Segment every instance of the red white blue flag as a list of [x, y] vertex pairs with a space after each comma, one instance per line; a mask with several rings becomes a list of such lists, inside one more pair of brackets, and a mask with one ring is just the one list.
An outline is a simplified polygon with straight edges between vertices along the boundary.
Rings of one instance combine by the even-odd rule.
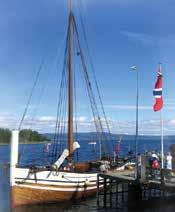
[[163, 102], [162, 91], [163, 84], [162, 75], [162, 69], [160, 64], [159, 67], [157, 79], [154, 89], [153, 94], [155, 98], [155, 103], [153, 107], [153, 108], [155, 112], [161, 110], [163, 106]]

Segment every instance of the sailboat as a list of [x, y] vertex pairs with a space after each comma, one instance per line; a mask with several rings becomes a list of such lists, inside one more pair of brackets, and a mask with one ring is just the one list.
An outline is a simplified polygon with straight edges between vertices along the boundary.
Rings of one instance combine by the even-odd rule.
[[[80, 43], [78, 31], [73, 11], [73, 0], [70, 0], [70, 9], [68, 21], [67, 40], [67, 45], [66, 49], [68, 57], [65, 61], [68, 65], [68, 72], [67, 70], [68, 78], [68, 133], [67, 131], [68, 139], [68, 145], [56, 159], [50, 166], [36, 167], [38, 166], [20, 166], [18, 162], [19, 160], [19, 130], [12, 130], [11, 147], [10, 178], [12, 205], [17, 206], [31, 204], [38, 204], [58, 202], [69, 201], [74, 199], [78, 199], [96, 194], [97, 188], [97, 175], [100, 171], [100, 165], [96, 166], [96, 164], [101, 164], [104, 162], [98, 163], [94, 162], [96, 168], [92, 169], [92, 162], [74, 163], [74, 154], [77, 149], [81, 148], [78, 142], [75, 141], [74, 136], [74, 113], [73, 107], [74, 77], [73, 73], [74, 63], [74, 33], [78, 37], [77, 39], [79, 55], [81, 59], [86, 81], [87, 81], [89, 96], [93, 105], [95, 126], [98, 132], [102, 131], [102, 127], [100, 123], [100, 119], [96, 109], [94, 98], [86, 67], [84, 62], [84, 58]], [[99, 158], [102, 162], [102, 151]], [[101, 140], [99, 144], [101, 151]]]

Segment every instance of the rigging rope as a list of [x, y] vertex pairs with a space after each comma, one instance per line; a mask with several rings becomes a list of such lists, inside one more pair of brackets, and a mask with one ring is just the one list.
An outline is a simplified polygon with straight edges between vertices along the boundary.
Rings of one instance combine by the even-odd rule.
[[[73, 21], [75, 29], [76, 35], [77, 35], [78, 47], [81, 59], [82, 65], [84, 71], [84, 75], [86, 80], [88, 92], [89, 97], [91, 104], [91, 106], [94, 118], [94, 122], [96, 127], [97, 132], [101, 132], [99, 137], [100, 141], [101, 142], [105, 136], [102, 123], [101, 120], [97, 107], [97, 106], [93, 92], [92, 87], [87, 70], [84, 57], [80, 43], [79, 35], [76, 24], [74, 16], [73, 17]], [[103, 149], [103, 146], [102, 147]]]
[[[29, 106], [33, 97], [34, 92], [38, 83], [41, 72], [44, 68], [46, 59], [46, 54], [42, 61], [40, 65], [36, 74], [35, 80], [32, 87], [31, 92], [28, 99], [23, 115], [19, 125], [18, 130], [20, 130], [24, 121], [26, 115], [28, 111]], [[52, 77], [51, 76], [50, 72], [51, 68], [49, 70], [49, 77], [46, 78], [45, 82], [42, 87], [41, 90], [39, 97], [38, 99], [37, 97], [37, 102], [33, 111], [33, 114], [31, 118], [30, 123], [29, 129], [31, 129], [34, 124], [34, 121], [36, 117], [37, 111], [38, 113], [38, 108], [41, 102], [41, 100], [42, 98], [50, 77]], [[57, 47], [57, 52], [54, 61], [53, 65], [57, 65], [61, 62], [60, 61], [62, 50], [63, 44], [65, 39], [65, 35], [64, 33], [64, 37], [61, 42], [61, 45]], [[21, 162], [21, 157], [24, 153], [24, 147], [26, 146], [22, 146], [22, 148], [20, 152], [20, 160]], [[25, 141], [26, 143], [29, 139], [32, 133], [32, 130], [31, 130], [26, 139]]]
[[92, 71], [95, 83], [97, 90], [98, 95], [101, 106], [101, 107], [103, 114], [106, 124], [109, 134], [110, 138], [110, 140], [112, 140], [111, 137], [111, 133], [109, 125], [106, 114], [104, 108], [100, 92], [99, 86], [98, 84], [96, 75], [94, 66], [91, 53], [90, 52], [90, 48], [89, 48], [87, 36], [84, 23], [83, 21], [83, 17], [81, 12], [81, 8], [80, 8], [82, 4], [82, 1], [81, 0], [77, 1], [79, 2], [78, 7], [80, 16], [80, 20], [82, 28], [83, 34], [88, 55], [90, 64]]
[[[109, 124], [104, 108], [103, 102], [101, 96], [99, 86], [98, 84], [95, 70], [92, 57], [89, 46], [87, 36], [85, 25], [83, 20], [82, 11], [81, 13], [82, 3], [83, 5], [82, 0], [78, 0], [78, 8], [80, 17], [80, 21], [81, 25], [84, 38], [86, 47], [87, 48], [88, 58], [89, 56], [89, 61], [91, 68], [95, 83], [98, 95], [98, 96], [100, 103], [101, 107], [105, 122], [106, 122], [107, 129], [109, 134], [108, 134], [110, 142], [111, 140], [112, 142], [112, 135]], [[113, 145], [113, 150], [114, 148], [114, 143]], [[120, 127], [118, 123], [119, 129]]]
[[22, 118], [19, 124], [18, 130], [20, 130], [25, 117], [28, 110], [28, 108], [30, 104], [33, 94], [34, 91], [38, 81], [39, 77], [40, 74], [44, 64], [44, 60], [43, 60], [40, 65], [36, 75], [36, 79], [35, 80], [30, 94], [25, 108], [24, 112], [22, 116]]
[[[61, 122], [62, 123], [64, 123], [64, 125], [65, 125], [64, 114], [61, 112], [64, 111], [66, 107], [64, 107], [66, 106], [62, 103], [66, 101], [66, 93], [67, 77], [66, 79], [67, 74], [66, 72], [68, 64], [68, 59], [67, 54], [68, 56], [68, 51], [69, 45], [68, 47], [69, 41], [68, 43], [69, 35], [69, 25], [68, 27], [66, 39], [66, 43], [65, 47], [64, 56], [63, 66], [61, 82], [60, 87], [60, 91], [58, 100], [57, 111], [56, 121], [54, 137], [53, 143], [54, 141], [54, 146], [52, 154], [52, 162], [55, 162], [56, 159], [58, 155], [57, 156], [58, 150], [58, 141], [60, 140], [60, 136], [63, 137], [62, 134], [63, 134], [62, 129], [60, 133], [60, 126], [62, 126]], [[61, 149], [61, 142], [60, 144], [60, 151]], [[65, 127], [64, 128], [63, 128], [65, 132]]]
[[[74, 95], [75, 109], [75, 119], [74, 117], [75, 123], [75, 134], [74, 132], [75, 137], [75, 141], [78, 141], [78, 133], [77, 135], [78, 131], [78, 125], [77, 121], [78, 123], [77, 116], [77, 98], [76, 91], [77, 93], [76, 86], [76, 76], [74, 71]], [[76, 152], [77, 153], [76, 157], [77, 155], [77, 162], [79, 158], [78, 157], [78, 148]]]

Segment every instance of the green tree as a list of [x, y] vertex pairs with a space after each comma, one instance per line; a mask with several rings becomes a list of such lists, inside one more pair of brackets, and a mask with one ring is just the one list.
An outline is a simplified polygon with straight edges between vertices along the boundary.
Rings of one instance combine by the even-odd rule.
[[48, 141], [48, 139], [42, 135], [37, 132], [38, 131], [33, 131], [30, 129], [25, 129], [20, 131], [19, 140], [21, 142], [35, 142]]
[[[30, 129], [23, 129], [25, 130], [21, 130], [19, 134], [19, 142], [29, 143], [36, 142], [49, 141], [49, 139], [48, 139], [44, 136], [36, 131], [34, 131]], [[11, 131], [8, 129], [6, 129], [0, 128], [0, 144], [6, 144], [10, 143], [11, 135]]]
[[0, 128], [0, 143], [5, 144], [10, 142], [11, 134], [10, 130], [8, 129], [6, 129]]

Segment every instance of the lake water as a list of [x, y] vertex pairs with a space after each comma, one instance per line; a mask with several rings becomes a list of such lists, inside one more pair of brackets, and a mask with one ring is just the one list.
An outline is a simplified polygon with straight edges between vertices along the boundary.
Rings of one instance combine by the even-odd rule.
[[[78, 212], [85, 211], [130, 211], [129, 209], [121, 206], [119, 207], [114, 206], [109, 209], [97, 208], [96, 200], [95, 196], [80, 202], [75, 203], [63, 204], [57, 204], [30, 206], [20, 207], [12, 210], [16, 212], [41, 212], [70, 211], [74, 212], [74, 211]], [[0, 212], [10, 212], [12, 211], [10, 204], [9, 179], [9, 172], [8, 166], [10, 158], [10, 149], [8, 145], [4, 146], [0, 146], [0, 206]], [[29, 145], [20, 145], [20, 149], [23, 149], [23, 157], [21, 157], [22, 163], [29, 164], [35, 162], [40, 164], [45, 163], [44, 156], [47, 156], [44, 151], [44, 144], [31, 144]], [[149, 204], [149, 208], [147, 202], [142, 203], [146, 206], [141, 208], [140, 210], [136, 204], [136, 209], [132, 209], [132, 211], [144, 211], [148, 212], [155, 211], [175, 211], [175, 203], [166, 201], [165, 202], [160, 201]], [[92, 159], [96, 157], [95, 151], [93, 145], [86, 145], [86, 142], [80, 142], [81, 148], [83, 150], [79, 152], [79, 158], [83, 160]], [[160, 141], [156, 140], [157, 141], [148, 140], [144, 140], [139, 142], [139, 151], [141, 152], [152, 149], [160, 150]], [[126, 141], [122, 144], [121, 153], [123, 155], [125, 155], [129, 149], [134, 148], [134, 141]], [[168, 139], [165, 143], [165, 151], [168, 151], [169, 145], [175, 142]]]

